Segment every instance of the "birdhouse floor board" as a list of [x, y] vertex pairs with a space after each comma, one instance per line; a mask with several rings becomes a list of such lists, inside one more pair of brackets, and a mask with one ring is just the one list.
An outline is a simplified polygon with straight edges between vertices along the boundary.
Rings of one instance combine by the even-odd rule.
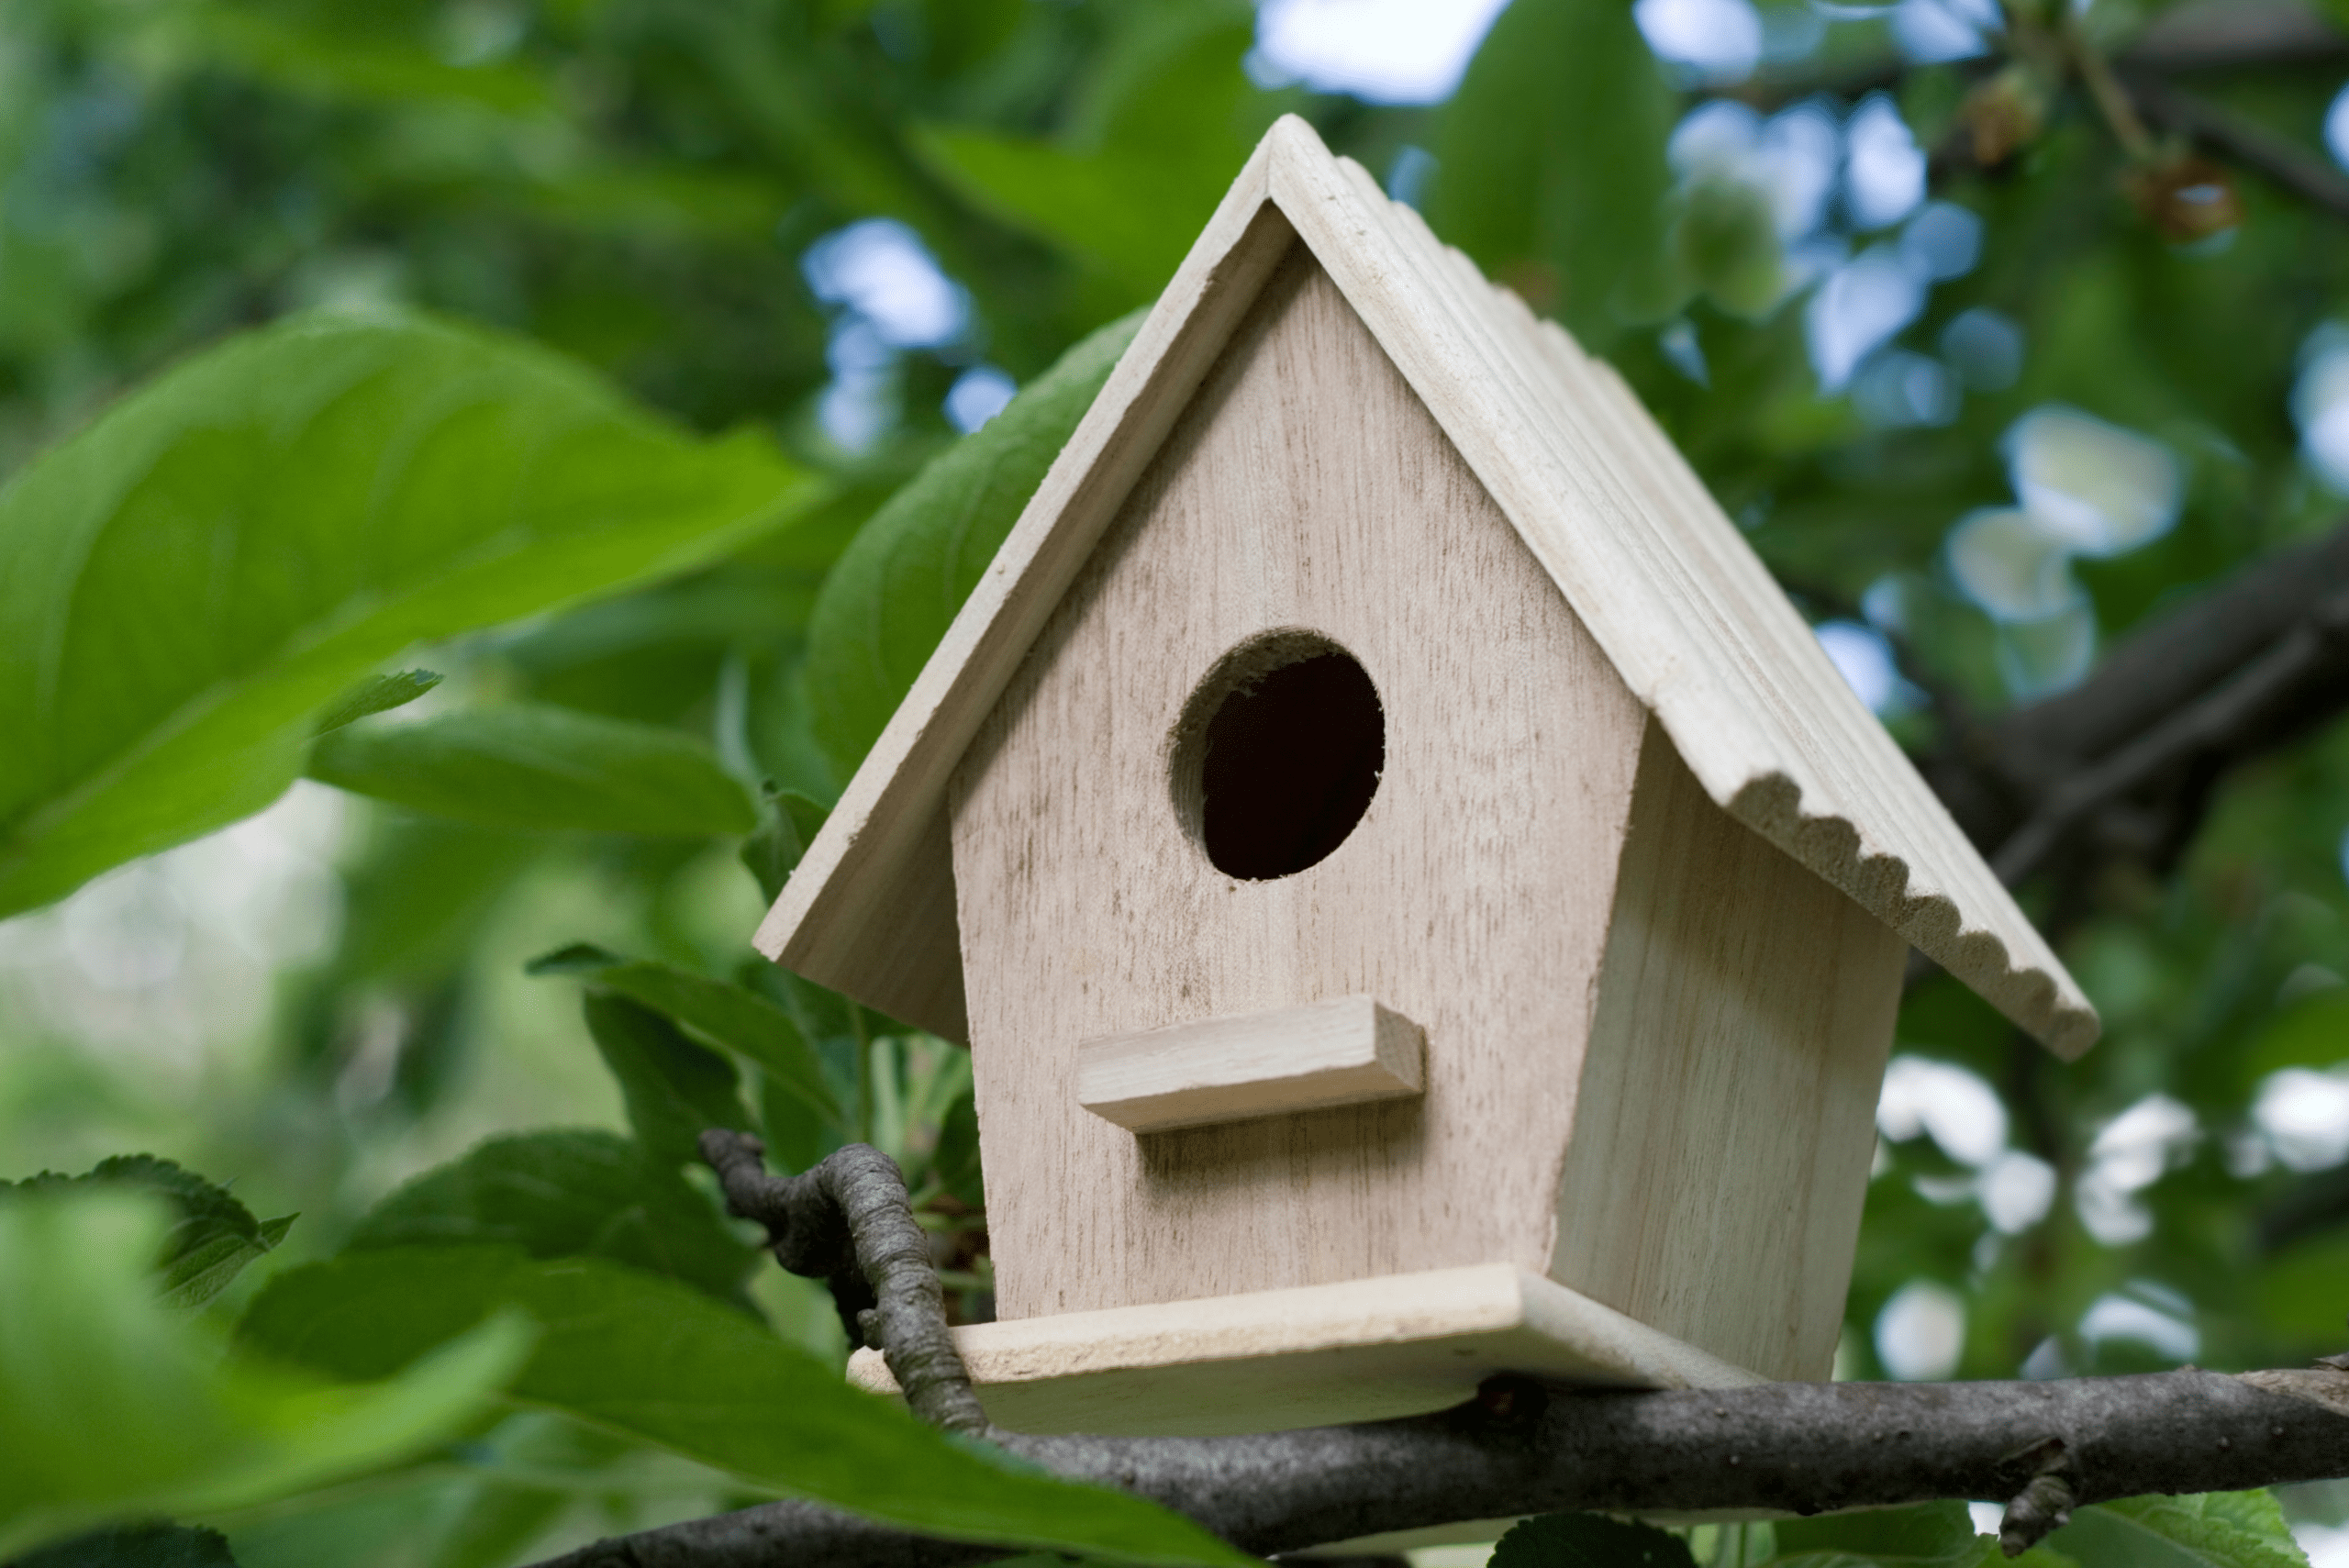
[[1078, 1047], [1076, 1076], [1078, 1102], [1099, 1117], [1140, 1133], [1408, 1096], [1422, 1092], [1424, 1040], [1419, 1026], [1364, 995], [1346, 995], [1297, 1006], [1232, 1015], [1086, 1041]]
[[[1483, 1378], [1506, 1370], [1577, 1385], [1662, 1388], [1744, 1386], [1765, 1380], [1552, 1282], [1506, 1264], [1486, 1264], [1192, 1301], [1115, 1308], [957, 1328], [956, 1340], [992, 1420], [1011, 1430], [1213, 1436], [1378, 1419], [1444, 1408], [1469, 1399]], [[850, 1361], [850, 1380], [872, 1392], [896, 1394], [896, 1386], [879, 1353], [865, 1349]]]

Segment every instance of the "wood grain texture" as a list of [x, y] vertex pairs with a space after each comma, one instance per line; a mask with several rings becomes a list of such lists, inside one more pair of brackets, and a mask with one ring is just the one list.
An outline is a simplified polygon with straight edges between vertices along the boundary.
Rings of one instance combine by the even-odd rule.
[[[1471, 1397], [1482, 1378], [1506, 1370], [1585, 1385], [1671, 1388], [1735, 1387], [1764, 1381], [1754, 1373], [1687, 1345], [1547, 1279], [1498, 1264], [956, 1329], [955, 1339], [992, 1421], [1016, 1431], [1216, 1435], [1379, 1419], [1446, 1408]], [[851, 1358], [850, 1379], [876, 1394], [897, 1391], [881, 1355], [867, 1349]]]
[[1388, 201], [1360, 166], [1330, 157], [1308, 126], [1292, 116], [1269, 131], [1271, 195], [1588, 626], [1638, 698], [1657, 714], [1709, 795], [1876, 915], [2059, 1053], [2074, 1057], [2093, 1042], [2099, 1026], [2087, 1000], [1896, 745], [1850, 691], [1761, 562], [1619, 378], [1436, 240], [1411, 209]]
[[1689, 773], [1662, 726], [1651, 724], [1642, 752], [1592, 1030], [1558, 1200], [1554, 1278], [1663, 1330], [1776, 1379], [1824, 1380], [1831, 1370], [1874, 1147], [1874, 1114], [1900, 991], [1907, 945], [1856, 904], [1717, 806]]
[[1364, 995], [1349, 995], [1297, 1006], [1213, 1018], [1082, 1042], [1076, 1056], [1075, 1096], [1085, 1109], [1134, 1133], [1153, 1132], [1417, 1095], [1423, 1088], [1424, 1036], [1419, 1026]]
[[[1330, 279], [1301, 250], [1283, 261], [976, 738], [953, 784], [954, 850], [999, 1316], [1008, 1319], [1489, 1262], [1542, 1273], [1551, 1259], [1550, 1224], [1646, 715]], [[1387, 730], [1384, 778], [1357, 828], [1326, 860], [1277, 881], [1237, 881], [1216, 870], [1177, 818], [1168, 743], [1193, 688], [1236, 645], [1281, 628], [1309, 629], [1351, 652], [1376, 684]], [[1348, 994], [1372, 995], [1426, 1030], [1426, 1092], [1419, 1098], [1137, 1138], [1083, 1110], [1071, 1089], [1081, 1040]]]
[[1434, 239], [1410, 209], [1389, 202], [1359, 167], [1331, 157], [1305, 122], [1287, 117], [1269, 132], [1052, 473], [760, 930], [761, 951], [884, 1009], [962, 1038], [959, 958], [946, 915], [952, 871], [938, 817], [944, 777], [1236, 320], [1294, 236], [1311, 250], [1643, 704], [1657, 713], [1709, 797], [1867, 908], [2062, 1055], [2077, 1056], [2099, 1029], [2084, 995], [1872, 715], [1852, 695], [1762, 564], [1618, 376]]
[[968, 1038], [944, 809], [946, 779], [1003, 687], [1272, 268], [1293, 243], [1293, 230], [1264, 197], [1268, 143], [1251, 159], [1136, 336], [760, 926], [753, 944], [770, 959], [893, 1016], [960, 1041]]

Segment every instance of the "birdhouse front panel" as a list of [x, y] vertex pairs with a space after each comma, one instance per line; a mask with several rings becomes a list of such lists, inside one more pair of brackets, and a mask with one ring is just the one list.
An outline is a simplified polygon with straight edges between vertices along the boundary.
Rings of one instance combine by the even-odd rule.
[[[1299, 245], [1277, 267], [979, 730], [950, 790], [953, 863], [1000, 1317], [1016, 1318], [1498, 1262], [1540, 1273], [1551, 1263], [1554, 1208], [1646, 717], [1565, 602], [1312, 256]], [[1353, 997], [1410, 1023], [1423, 1039], [1421, 1088], [1330, 1107], [1139, 1133], [1080, 1103], [1079, 1054], [1087, 1042]]]

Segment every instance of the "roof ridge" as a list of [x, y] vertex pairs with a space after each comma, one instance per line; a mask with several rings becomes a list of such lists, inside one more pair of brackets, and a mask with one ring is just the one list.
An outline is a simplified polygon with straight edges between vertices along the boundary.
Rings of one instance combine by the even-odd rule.
[[[1273, 132], [1272, 193], [1410, 383], [1717, 804], [1846, 894], [2061, 1054], [2074, 1056], [2094, 1041], [2099, 1024], [2084, 995], [1876, 717], [1858, 702], [1761, 562], [1616, 372], [1436, 238], [1415, 211], [1386, 197], [1360, 164], [1330, 155], [1302, 120], [1286, 119]], [[1453, 406], [1447, 376], [1427, 364], [1431, 345], [1409, 341], [1415, 313], [1383, 292], [1415, 285], [1537, 417], [1473, 395]], [[1576, 529], [1558, 523], [1559, 497], [1496, 470], [1530, 462], [1574, 472], [1578, 495], [1604, 516]], [[1654, 630], [1678, 614], [1726, 661], [1678, 659]], [[1333, 267], [1330, 255], [1348, 239], [1393, 247], [1383, 266]], [[1491, 438], [1511, 419], [1524, 427], [1517, 453]], [[1595, 554], [1612, 554], [1620, 570], [1598, 584]]]
[[1243, 314], [1292, 242], [1308, 247], [1715, 802], [1921, 949], [2061, 1055], [2077, 1055], [2099, 1028], [2087, 998], [1881, 725], [1851, 691], [1763, 563], [1618, 373], [1481, 272], [1293, 115], [1268, 130], [857, 773], [758, 933], [768, 955], [940, 1033], [963, 1033], [959, 942], [944, 807], [945, 782], [1008, 677]]

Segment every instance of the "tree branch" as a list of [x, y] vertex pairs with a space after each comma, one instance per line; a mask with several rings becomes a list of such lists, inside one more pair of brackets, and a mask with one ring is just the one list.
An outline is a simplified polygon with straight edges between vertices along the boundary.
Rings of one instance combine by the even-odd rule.
[[[1119, 1485], [1189, 1515], [1242, 1549], [1266, 1554], [1379, 1532], [1529, 1512], [1751, 1510], [1798, 1513], [1946, 1498], [2013, 1497], [2006, 1530], [2017, 1552], [2054, 1525], [2048, 1476], [2065, 1477], [2065, 1507], [2146, 1493], [2238, 1489], [2349, 1473], [2349, 1373], [2324, 1369], [2233, 1377], [2200, 1371], [2043, 1383], [1777, 1385], [1720, 1392], [1545, 1394], [1535, 1385], [1497, 1379], [1486, 1390], [1511, 1394], [1512, 1413], [1497, 1415], [1484, 1400], [1438, 1415], [1373, 1424], [1220, 1438], [1005, 1437], [1004, 1447], [1074, 1478]], [[597, 1543], [551, 1562], [547, 1568], [607, 1568], [614, 1564], [752, 1568], [798, 1561], [908, 1568], [982, 1561], [1002, 1550], [927, 1540], [806, 1503], [786, 1501]]]
[[2139, 69], [2122, 69], [2119, 73], [2138, 110], [2154, 125], [2203, 144], [2333, 216], [2349, 219], [2349, 175], [2344, 175], [2315, 150], [2185, 93], [2159, 76]]
[[1962, 827], [2012, 880], [2054, 862], [2076, 845], [2101, 852], [2132, 851], [2163, 866], [2190, 840], [2214, 780], [2228, 768], [2290, 740], [2349, 706], [2349, 647], [2343, 617], [2349, 612], [2349, 526], [2323, 538], [2274, 552], [2120, 641], [2088, 679], [2072, 690], [1979, 726], [1954, 724], [1946, 744], [1920, 766]]
[[2277, 716], [2296, 711], [2313, 686], [2340, 698], [2343, 670], [2349, 662], [2349, 592], [2327, 599], [2214, 689], [2094, 763], [2065, 778], [2047, 793], [2036, 812], [1998, 850], [1991, 862], [2003, 881], [2013, 885], [2041, 866], [2066, 832], [2093, 811], [2201, 757], [2242, 752], [2277, 731]]
[[2321, 13], [2299, 0], [2218, 0], [2214, 3], [2176, 6], [2164, 12], [2123, 50], [2118, 62], [2124, 67], [2167, 73], [2334, 64], [2349, 57], [2349, 40]]
[[[763, 1143], [748, 1134], [710, 1129], [698, 1139], [703, 1158], [719, 1176], [731, 1213], [767, 1226], [773, 1254], [788, 1272], [829, 1282], [852, 1340], [877, 1344], [916, 1416], [944, 1429], [978, 1437], [992, 1433], [944, 1317], [943, 1293], [897, 1165], [868, 1144], [848, 1144], [800, 1176], [774, 1177], [763, 1168]], [[853, 1288], [860, 1274], [870, 1294]]]
[[[2329, 66], [2349, 59], [2349, 38], [2300, 0], [2221, 0], [2219, 4], [2177, 6], [2163, 13], [2113, 58], [2121, 71], [2169, 75], [2280, 68]], [[1730, 94], [1765, 111], [1820, 93], [1848, 99], [1895, 88], [1913, 67], [1896, 52], [1888, 50], [1879, 55], [1855, 60], [1839, 57], [1827, 66], [1807, 65], [1761, 72]]]
[[[1564, 1391], [1510, 1375], [1487, 1380], [1475, 1399], [1445, 1413], [1376, 1423], [1217, 1438], [1123, 1438], [1015, 1434], [978, 1422], [987, 1439], [1062, 1475], [1124, 1488], [1186, 1514], [1242, 1549], [1266, 1554], [1376, 1533], [1535, 1511], [1765, 1510], [1799, 1514], [1945, 1498], [2009, 1497], [2002, 1541], [2017, 1554], [2080, 1505], [2145, 1493], [2235, 1489], [2349, 1474], [2349, 1372], [2328, 1366], [2232, 1376], [2203, 1371], [2040, 1383], [1776, 1385], [1712, 1392]], [[971, 1394], [926, 1257], [905, 1243], [913, 1218], [893, 1164], [873, 1149], [852, 1145], [801, 1177], [774, 1179], [759, 1167], [755, 1140], [710, 1131], [702, 1143], [738, 1212], [768, 1223], [785, 1267], [830, 1278], [852, 1252], [883, 1299], [870, 1316], [903, 1387], [925, 1367], [932, 1378], [915, 1407], [963, 1419]], [[999, 1556], [1001, 1549], [918, 1537], [795, 1499], [597, 1542], [549, 1562], [545, 1568], [758, 1568], [815, 1561], [847, 1568], [941, 1568]]]

